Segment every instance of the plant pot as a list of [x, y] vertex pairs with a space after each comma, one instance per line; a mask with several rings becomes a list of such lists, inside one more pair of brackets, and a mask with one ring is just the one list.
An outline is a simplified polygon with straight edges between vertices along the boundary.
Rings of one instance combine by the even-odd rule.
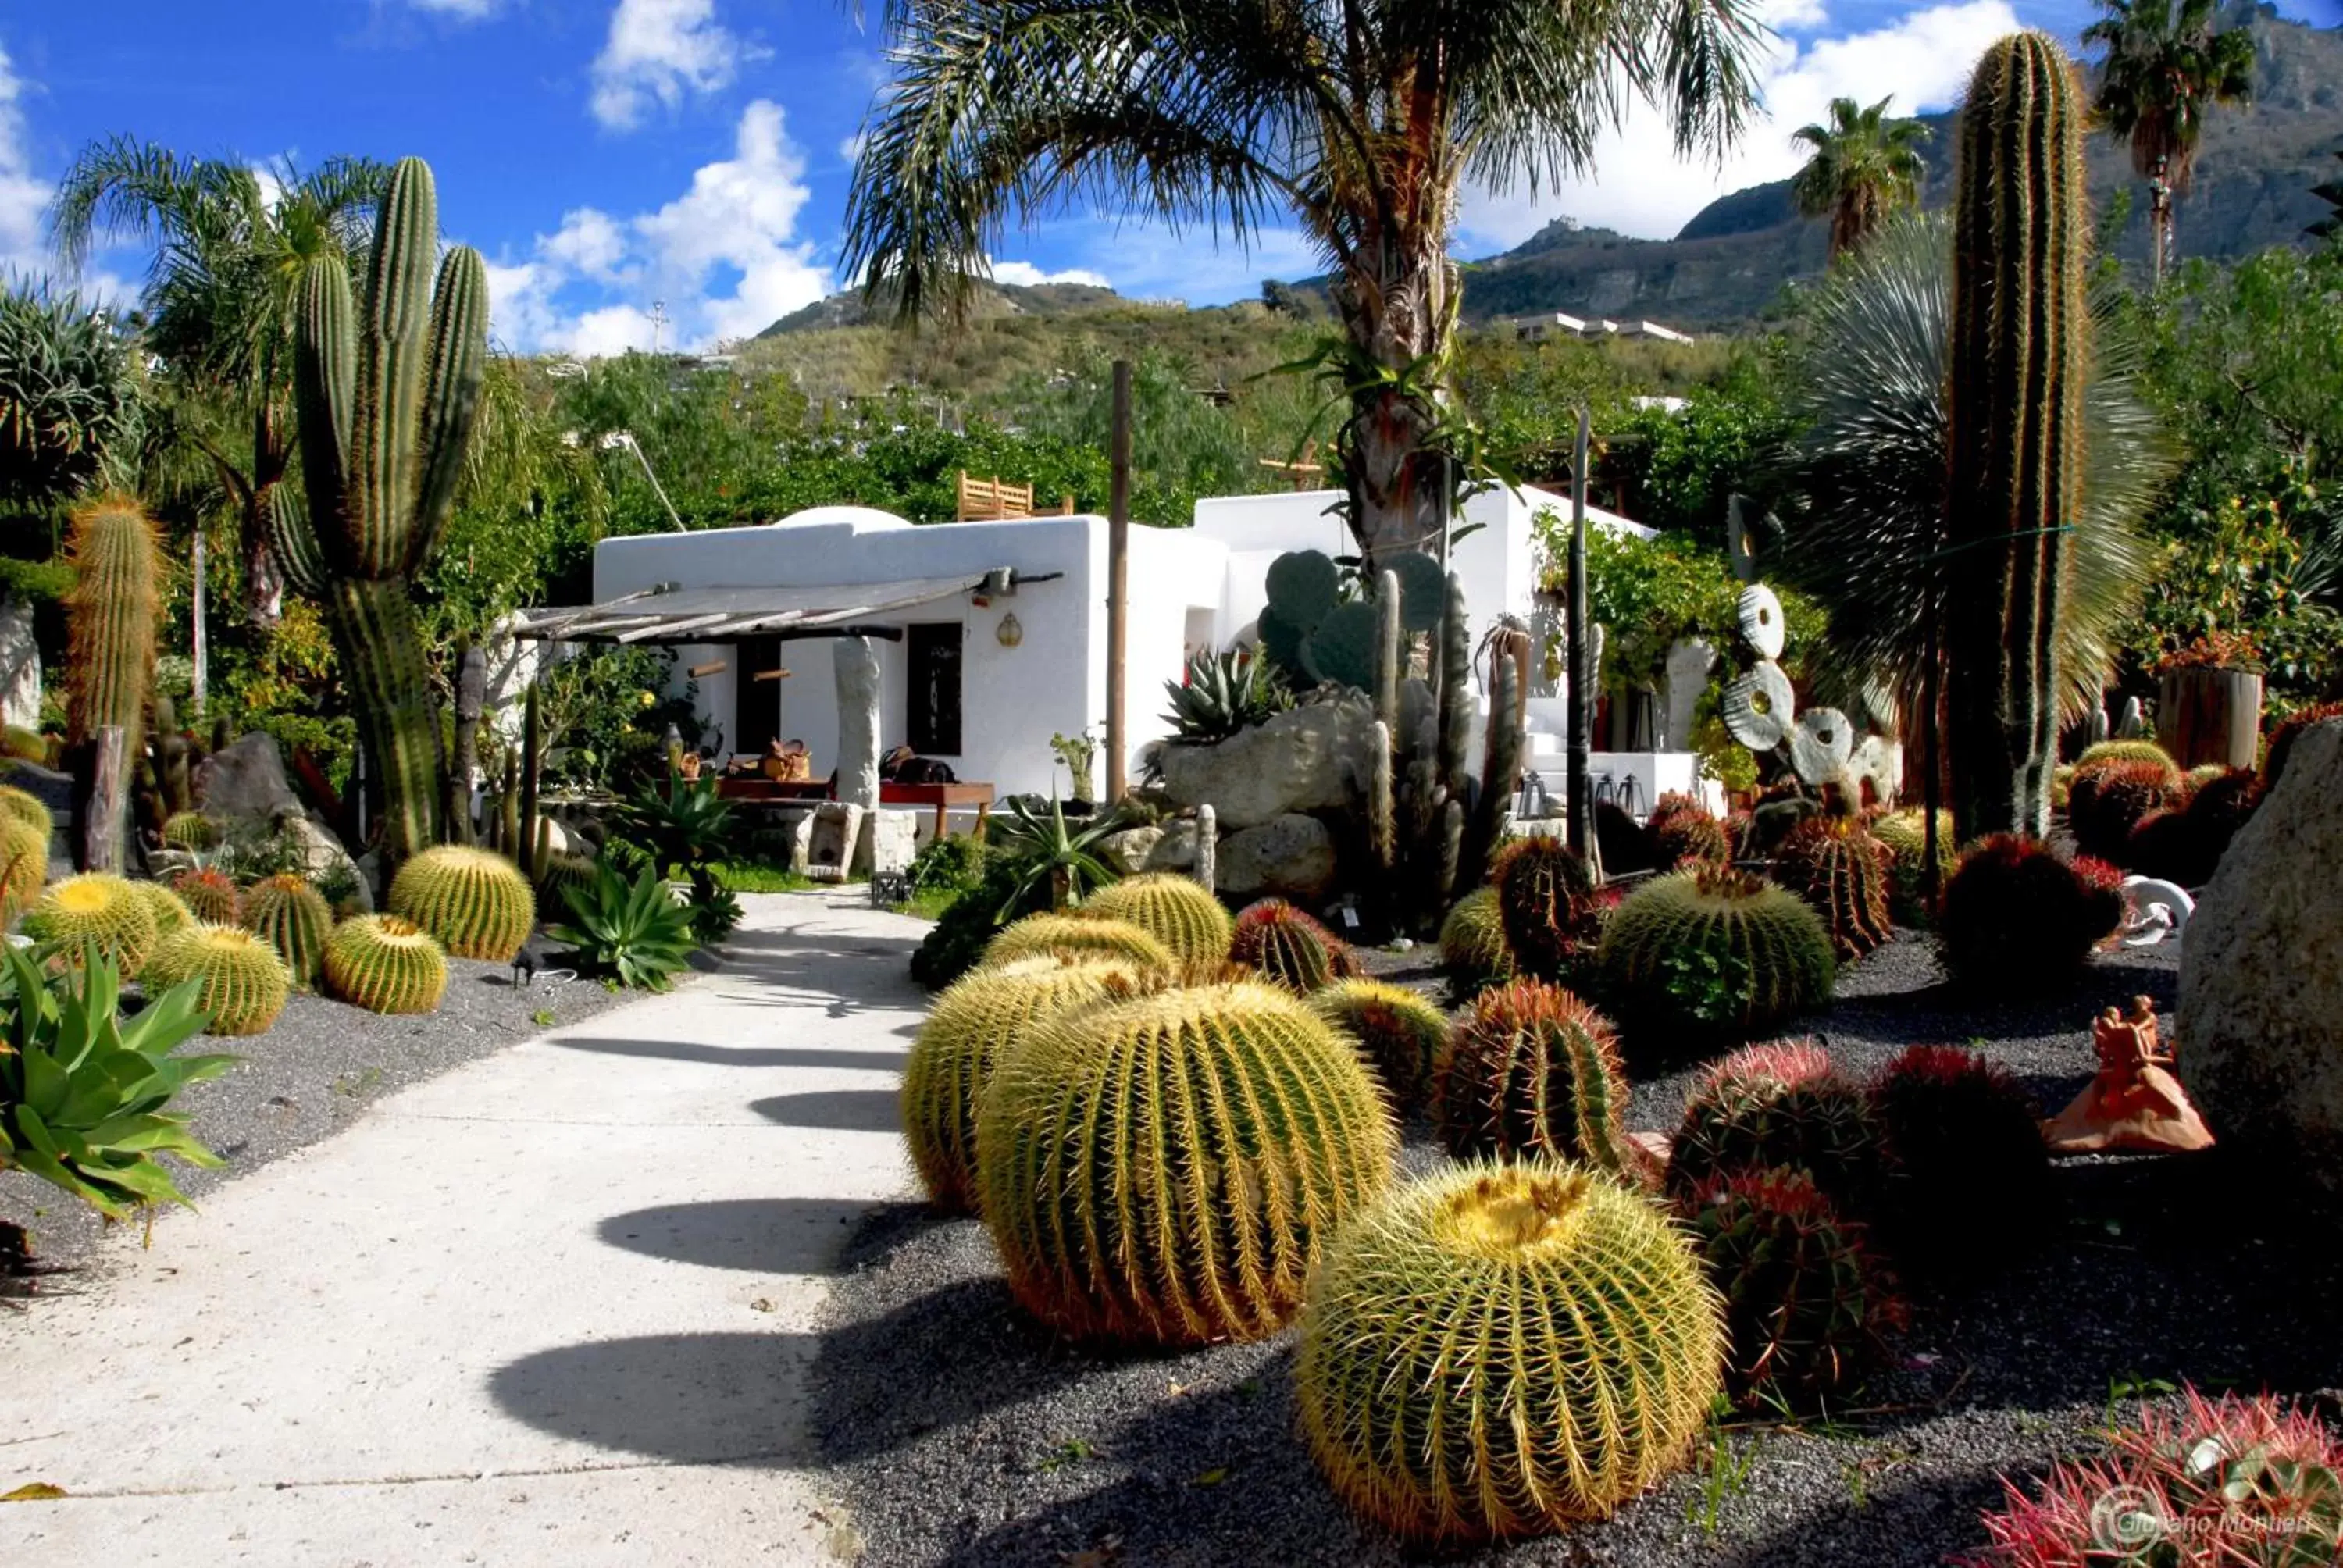
[[2264, 678], [2257, 672], [2213, 668], [2185, 668], [2167, 671], [2159, 678], [2157, 741], [2184, 769], [2214, 763], [2231, 768], [2254, 767], [2258, 746]]

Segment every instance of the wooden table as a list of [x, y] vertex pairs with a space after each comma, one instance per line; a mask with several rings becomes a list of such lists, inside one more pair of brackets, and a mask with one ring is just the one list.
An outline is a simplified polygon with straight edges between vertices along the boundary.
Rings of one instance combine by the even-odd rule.
[[[941, 839], [948, 834], [948, 815], [950, 809], [974, 808], [978, 815], [973, 835], [980, 840], [985, 835], [990, 807], [997, 796], [990, 783], [970, 782], [913, 784], [881, 781], [880, 805], [929, 808], [934, 810], [934, 838]], [[759, 777], [726, 776], [719, 777], [718, 792], [721, 798], [749, 802], [819, 802], [834, 799], [829, 780], [782, 782]]]

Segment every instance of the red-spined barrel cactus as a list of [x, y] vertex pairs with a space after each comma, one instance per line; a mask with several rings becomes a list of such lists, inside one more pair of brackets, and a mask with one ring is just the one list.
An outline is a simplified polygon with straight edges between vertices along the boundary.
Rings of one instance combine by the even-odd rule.
[[1541, 981], [1524, 980], [1483, 992], [1454, 1036], [1438, 1092], [1440, 1131], [1450, 1151], [1460, 1157], [1486, 1155], [1574, 1161], [1633, 1177], [1640, 1175], [1643, 1161], [1624, 1133], [1629, 1091], [1612, 1026], [1598, 1011], [1565, 990]]
[[1253, 903], [1238, 915], [1230, 951], [1231, 961], [1296, 993], [1308, 994], [1337, 980], [1357, 975], [1358, 964], [1350, 948], [1318, 921], [1282, 900], [1271, 899]]
[[1684, 1117], [1671, 1144], [1665, 1188], [1680, 1197], [1698, 1191], [1703, 1183], [1731, 1172], [1779, 1167], [1807, 1171], [1824, 1191], [1856, 1219], [1875, 1212], [1889, 1167], [1885, 1134], [1864, 1090], [1836, 1070], [1826, 1052], [1808, 1040], [1750, 1046], [1711, 1065], [1688, 1097]]

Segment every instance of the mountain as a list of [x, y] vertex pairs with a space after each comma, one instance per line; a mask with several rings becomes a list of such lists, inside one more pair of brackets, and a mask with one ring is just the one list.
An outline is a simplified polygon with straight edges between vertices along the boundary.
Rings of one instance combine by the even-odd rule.
[[[1555, 311], [1580, 316], [1652, 318], [1674, 326], [1714, 329], [1744, 324], [1765, 315], [1786, 284], [1820, 276], [1827, 257], [1825, 225], [1798, 218], [1787, 179], [1743, 189], [1712, 202], [1669, 241], [1641, 240], [1557, 221], [1515, 249], [1471, 266], [1465, 291], [1465, 314], [1474, 319]], [[2176, 243], [2178, 255], [2226, 258], [2301, 238], [2304, 227], [2329, 211], [2309, 190], [2332, 175], [2334, 152], [2343, 142], [2343, 29], [2318, 29], [2285, 19], [2265, 5], [2240, 3], [2227, 9], [2222, 25], [2247, 26], [2255, 39], [2258, 61], [2255, 103], [2248, 108], [2215, 110], [2202, 139], [2193, 189], [2177, 202]], [[2117, 255], [2145, 264], [2147, 241], [2147, 196], [2123, 146], [2094, 135], [2086, 147], [2095, 209], [2104, 214], [2127, 192], [2132, 207], [2113, 242]], [[1947, 113], [1919, 116], [1931, 132], [1923, 205], [1941, 207], [1950, 196], [1955, 116]]]
[[[1066, 283], [1019, 286], [986, 282], [979, 284], [969, 314], [978, 321], [1016, 317], [1051, 319], [1130, 306], [1133, 303], [1107, 287]], [[860, 290], [832, 295], [785, 316], [757, 335], [759, 338], [834, 328], [887, 325], [867, 304]]]

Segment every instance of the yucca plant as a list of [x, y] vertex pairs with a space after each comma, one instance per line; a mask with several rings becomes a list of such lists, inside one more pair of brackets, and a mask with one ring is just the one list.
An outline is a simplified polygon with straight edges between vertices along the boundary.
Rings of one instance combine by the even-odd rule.
[[977, 1117], [980, 1209], [1018, 1301], [1053, 1327], [1074, 1336], [1180, 1344], [1262, 1337], [1281, 1329], [1300, 1309], [1306, 1278], [1328, 1235], [1379, 1195], [1389, 1180], [1398, 1141], [1392, 1118], [1353, 1048], [1287, 992], [1251, 981], [1165, 992], [1058, 1014], [1036, 1025], [997, 1064]]
[[1534, 1161], [1513, 1165], [1469, 1164], [1400, 1190], [1339, 1232], [1312, 1279], [1294, 1375], [1306, 1442], [1336, 1493], [1365, 1517], [1410, 1539], [1448, 1543], [1534, 1535], [1608, 1514], [1681, 1465], [1717, 1396], [1724, 1346], [1718, 1301], [1684, 1235], [1648, 1201], [1599, 1171]]
[[198, 985], [182, 985], [154, 998], [134, 1018], [118, 1013], [120, 971], [104, 952], [92, 947], [53, 984], [30, 952], [2, 943], [7, 996], [0, 1005], [0, 1169], [15, 1167], [50, 1183], [115, 1221], [143, 1206], [187, 1202], [159, 1158], [166, 1154], [200, 1168], [221, 1163], [186, 1131], [186, 1116], [166, 1109], [189, 1084], [226, 1074], [236, 1059], [220, 1055], [175, 1055], [209, 1020], [197, 1003]]
[[1536, 980], [1523, 980], [1484, 991], [1454, 1035], [1437, 1083], [1440, 1135], [1456, 1156], [1535, 1157], [1581, 1162], [1631, 1179], [1641, 1179], [1644, 1162], [1626, 1137], [1624, 1119], [1630, 1095], [1614, 1030], [1598, 1011], [1564, 990]]
[[1102, 841], [1123, 827], [1118, 813], [1105, 811], [1080, 829], [1069, 828], [1061, 801], [1052, 799], [1046, 817], [1021, 798], [1011, 798], [1007, 820], [995, 817], [989, 841], [1008, 893], [1000, 903], [994, 919], [1005, 922], [1042, 890], [1047, 889], [1051, 908], [1061, 910], [1081, 903], [1088, 893], [1118, 880], [1119, 873], [1102, 856]]
[[1165, 683], [1172, 709], [1162, 717], [1182, 742], [1213, 743], [1256, 726], [1293, 705], [1293, 698], [1267, 659], [1244, 649], [1201, 654], [1188, 661], [1184, 680]]
[[695, 946], [689, 909], [676, 903], [660, 874], [647, 867], [630, 884], [607, 865], [597, 864], [593, 881], [562, 890], [570, 915], [567, 921], [549, 927], [548, 935], [575, 950], [581, 968], [609, 977], [626, 988], [661, 991], [670, 989], [673, 976], [686, 966]]

